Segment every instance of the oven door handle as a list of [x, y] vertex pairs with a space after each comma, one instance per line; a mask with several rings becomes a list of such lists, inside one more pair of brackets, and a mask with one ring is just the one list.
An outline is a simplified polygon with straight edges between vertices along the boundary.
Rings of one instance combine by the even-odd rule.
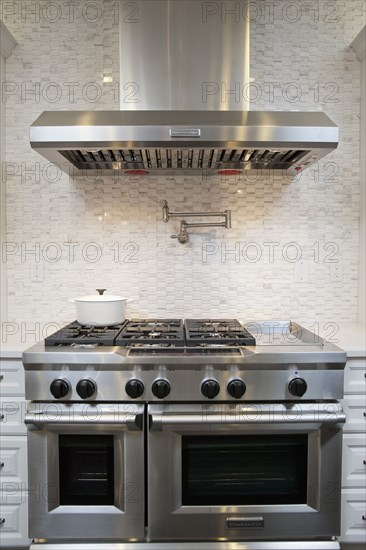
[[130, 431], [143, 431], [143, 413], [133, 413], [125, 411], [123, 413], [116, 411], [98, 411], [98, 417], [89, 417], [86, 413], [69, 411], [69, 414], [58, 414], [51, 415], [47, 412], [39, 412], [30, 412], [26, 413], [24, 421], [28, 428], [41, 430], [44, 426], [53, 427], [64, 429], [70, 426], [78, 425], [81, 426], [89, 426], [91, 425], [100, 427], [101, 425], [126, 427]]
[[163, 427], [178, 427], [190, 426], [201, 427], [207, 430], [212, 426], [234, 426], [239, 427], [248, 424], [255, 424], [259, 425], [268, 424], [275, 424], [283, 426], [301, 424], [330, 425], [334, 426], [345, 423], [346, 419], [346, 415], [341, 411], [335, 411], [331, 412], [310, 410], [282, 411], [272, 411], [244, 410], [239, 413], [216, 414], [204, 413], [199, 414], [195, 413], [175, 413], [165, 412], [153, 413], [149, 415], [149, 427], [151, 431], [164, 429]]

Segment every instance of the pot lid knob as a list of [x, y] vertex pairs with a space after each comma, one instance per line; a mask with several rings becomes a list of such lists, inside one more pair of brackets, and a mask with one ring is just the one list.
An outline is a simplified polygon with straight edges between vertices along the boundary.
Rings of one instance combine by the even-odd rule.
[[103, 295], [106, 290], [107, 289], [96, 289], [96, 291], [97, 291], [99, 295]]

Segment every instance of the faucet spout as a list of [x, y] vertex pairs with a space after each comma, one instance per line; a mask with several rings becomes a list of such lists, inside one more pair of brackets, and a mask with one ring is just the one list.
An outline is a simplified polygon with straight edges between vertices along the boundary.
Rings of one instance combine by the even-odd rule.
[[176, 238], [182, 244], [186, 243], [188, 240], [187, 228], [208, 227], [222, 227], [227, 229], [231, 228], [231, 210], [226, 210], [222, 212], [170, 212], [167, 201], [164, 201], [163, 206], [163, 221], [168, 222], [170, 218], [179, 217], [217, 217], [224, 218], [224, 221], [216, 222], [188, 222], [184, 219], [181, 220], [180, 225], [180, 232], [176, 235], [171, 235], [171, 238]]

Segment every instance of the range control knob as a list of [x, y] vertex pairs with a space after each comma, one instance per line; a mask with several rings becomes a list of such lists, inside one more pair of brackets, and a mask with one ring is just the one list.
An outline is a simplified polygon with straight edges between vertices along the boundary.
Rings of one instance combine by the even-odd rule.
[[301, 378], [294, 378], [289, 382], [288, 387], [289, 392], [294, 396], [301, 397], [304, 395], [307, 390], [307, 384], [305, 380]]
[[227, 387], [228, 394], [232, 397], [236, 399], [240, 399], [244, 394], [246, 390], [246, 386], [244, 382], [240, 379], [235, 379], [230, 381]]
[[83, 379], [78, 382], [78, 383], [76, 387], [76, 390], [78, 394], [82, 399], [86, 399], [92, 397], [95, 393], [97, 388], [95, 383], [93, 380], [87, 379]]
[[125, 390], [128, 396], [135, 399], [141, 396], [144, 392], [144, 385], [141, 380], [136, 379], [132, 379], [126, 383]]
[[219, 384], [216, 380], [212, 379], [211, 379], [204, 381], [201, 386], [201, 392], [203, 396], [209, 399], [211, 399], [215, 398], [218, 394], [220, 390], [220, 388]]
[[50, 390], [52, 394], [56, 399], [60, 399], [66, 396], [69, 392], [71, 388], [71, 387], [68, 381], [64, 379], [57, 379], [52, 382], [50, 386]]
[[155, 397], [162, 399], [166, 397], [170, 394], [171, 388], [171, 387], [168, 381], [163, 379], [159, 379], [154, 382], [152, 386], [152, 391]]

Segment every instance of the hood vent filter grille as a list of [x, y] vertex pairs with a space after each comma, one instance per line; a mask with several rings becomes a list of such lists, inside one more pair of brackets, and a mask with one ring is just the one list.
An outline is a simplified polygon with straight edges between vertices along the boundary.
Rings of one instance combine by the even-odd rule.
[[267, 168], [278, 169], [287, 169], [295, 165], [302, 159], [302, 164], [306, 164], [304, 157], [312, 151], [307, 150], [287, 149], [276, 150], [262, 149], [243, 149], [185, 148], [180, 149], [158, 148], [147, 148], [145, 149], [102, 149], [90, 151], [77, 149], [73, 150], [62, 150], [58, 152], [79, 170], [157, 170], [161, 169], [186, 170], [253, 169]]

